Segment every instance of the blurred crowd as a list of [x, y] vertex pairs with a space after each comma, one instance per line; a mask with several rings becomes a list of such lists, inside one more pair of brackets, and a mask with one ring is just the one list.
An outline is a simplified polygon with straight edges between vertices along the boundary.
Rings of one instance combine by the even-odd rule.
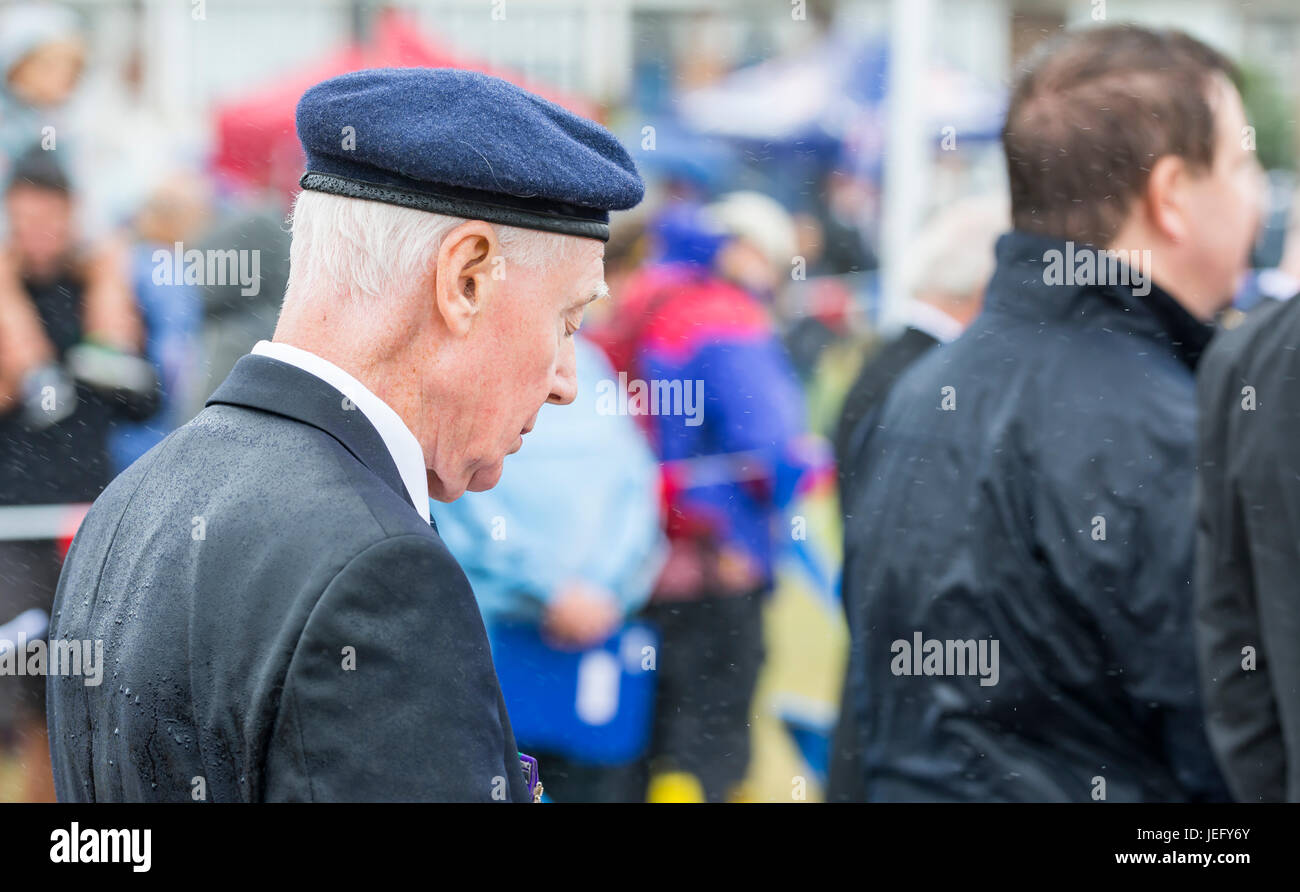
[[[288, 237], [283, 228], [284, 203], [256, 194], [218, 193], [215, 183], [173, 136], [126, 145], [123, 127], [148, 137], [156, 134], [124, 105], [105, 115], [102, 84], [84, 83], [88, 43], [77, 15], [56, 5], [17, 4], [0, 9], [0, 177], [4, 183], [0, 257], [0, 509], [8, 510], [0, 541], [0, 623], [7, 637], [43, 635], [63, 553], [81, 514], [114, 476], [196, 413], [205, 398], [249, 345], [272, 332], [287, 269]], [[0, 699], [0, 733], [7, 751], [20, 753], [28, 766], [8, 796], [47, 798], [42, 679], [6, 679]], [[208, 280], [201, 263], [192, 275], [172, 275], [174, 249], [205, 251], [206, 247], [259, 251], [260, 286], [251, 296], [234, 275]], [[164, 160], [147, 170], [156, 150]]]
[[[759, 163], [723, 180], [670, 158], [652, 172], [653, 199], [615, 220], [605, 259], [610, 299], [591, 309], [578, 345], [579, 399], [569, 407], [549, 405], [494, 489], [431, 507], [439, 533], [472, 580], [520, 747], [539, 758], [548, 796], [558, 801], [738, 801], [761, 797], [750, 787], [755, 694], [772, 634], [764, 619], [784, 566], [795, 562], [824, 589], [827, 614], [847, 624], [851, 641], [838, 713], [788, 721], [813, 783], [834, 799], [1098, 799], [1127, 799], [1300, 798], [1299, 621], [1293, 594], [1248, 592], [1253, 511], [1222, 473], [1207, 486], [1199, 552], [1216, 558], [1196, 572], [1196, 367], [1217, 322], [1279, 309], [1300, 286], [1300, 225], [1278, 262], [1250, 268], [1263, 188], [1257, 162], [1238, 137], [1246, 122], [1228, 62], [1192, 40], [1137, 30], [1102, 30], [1055, 47], [1017, 81], [1003, 135], [1011, 190], [973, 190], [932, 213], [902, 256], [901, 328], [878, 327], [879, 173], [834, 155]], [[194, 415], [241, 354], [272, 332], [288, 268], [287, 191], [235, 185], [181, 151], [145, 176], [118, 176], [101, 148], [115, 143], [78, 99], [87, 48], [76, 17], [54, 5], [0, 10], [0, 235], [0, 639], [42, 634], [77, 515], [113, 477]], [[3, 797], [50, 798], [42, 678], [0, 678], [0, 706]], [[1113, 281], [1047, 282], [1044, 257], [1067, 243], [1153, 253], [1148, 293]], [[915, 631], [923, 640], [1000, 642], [1000, 675], [992, 687], [908, 657], [905, 674], [890, 668]], [[173, 275], [188, 250], [257, 254], [258, 286]], [[1171, 122], [1116, 129], [1096, 109], [1117, 107], [1129, 120]], [[808, 504], [839, 504], [839, 523], [818, 527]], [[1239, 363], [1223, 373], [1221, 401], [1237, 398]], [[1237, 434], [1222, 405], [1202, 425]], [[1261, 654], [1247, 677], [1235, 665], [1245, 646]], [[1294, 397], [1260, 394], [1271, 409]]]

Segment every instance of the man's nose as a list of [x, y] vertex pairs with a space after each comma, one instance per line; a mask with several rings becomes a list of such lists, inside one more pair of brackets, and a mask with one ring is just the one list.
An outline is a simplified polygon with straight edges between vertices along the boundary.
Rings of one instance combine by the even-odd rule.
[[575, 354], [574, 348], [570, 345], [565, 350], [553, 376], [551, 393], [548, 398], [548, 402], [560, 405], [567, 405], [573, 403], [577, 394], [577, 384]]

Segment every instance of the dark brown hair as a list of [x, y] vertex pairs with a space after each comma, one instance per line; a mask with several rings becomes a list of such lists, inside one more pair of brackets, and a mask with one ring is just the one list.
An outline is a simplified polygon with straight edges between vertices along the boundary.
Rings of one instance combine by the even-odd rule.
[[1210, 89], [1216, 73], [1237, 82], [1237, 70], [1225, 56], [1180, 31], [1110, 26], [1071, 32], [1041, 48], [1015, 83], [1002, 136], [1008, 168], [1013, 224], [1019, 230], [1107, 246], [1145, 186], [1154, 163], [1166, 154], [1181, 157], [1199, 170], [1213, 165], [1216, 129]]

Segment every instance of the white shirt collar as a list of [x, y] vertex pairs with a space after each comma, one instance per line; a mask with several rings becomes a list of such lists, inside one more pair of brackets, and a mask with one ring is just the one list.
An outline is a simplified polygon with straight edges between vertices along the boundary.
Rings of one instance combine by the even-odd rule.
[[1264, 296], [1283, 301], [1287, 300], [1300, 291], [1300, 280], [1281, 269], [1272, 268], [1263, 270], [1258, 274], [1256, 281], [1257, 290]]
[[962, 332], [964, 327], [958, 320], [931, 304], [916, 300], [912, 300], [907, 303], [906, 320], [909, 326], [929, 335], [941, 343], [948, 343], [956, 339]]
[[428, 488], [423, 451], [417, 439], [394, 410], [356, 379], [334, 364], [308, 351], [286, 344], [261, 340], [251, 349], [253, 354], [265, 356], [296, 367], [319, 378], [347, 397], [375, 428], [390, 453], [405, 487], [416, 509], [427, 523], [430, 519]]

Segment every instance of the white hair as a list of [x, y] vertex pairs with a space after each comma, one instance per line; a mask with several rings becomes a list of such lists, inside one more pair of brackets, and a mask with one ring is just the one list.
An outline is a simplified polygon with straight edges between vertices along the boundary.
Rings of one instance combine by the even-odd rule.
[[797, 229], [794, 220], [781, 204], [767, 195], [752, 191], [736, 191], [728, 194], [705, 208], [705, 216], [727, 234], [751, 242], [773, 266], [787, 271], [799, 249]]
[[[285, 296], [309, 300], [316, 295], [344, 294], [364, 304], [377, 306], [405, 294], [427, 278], [443, 237], [467, 220], [375, 201], [345, 197], [306, 189], [298, 194], [290, 218], [292, 235], [289, 276]], [[579, 239], [559, 234], [494, 224], [508, 276], [514, 269], [534, 270], [546, 262], [567, 262]]]
[[960, 305], [977, 297], [987, 284], [995, 265], [994, 246], [998, 236], [1010, 229], [1009, 201], [1003, 195], [978, 195], [961, 199], [938, 210], [906, 248], [904, 258], [904, 283], [911, 297], [934, 299]]

